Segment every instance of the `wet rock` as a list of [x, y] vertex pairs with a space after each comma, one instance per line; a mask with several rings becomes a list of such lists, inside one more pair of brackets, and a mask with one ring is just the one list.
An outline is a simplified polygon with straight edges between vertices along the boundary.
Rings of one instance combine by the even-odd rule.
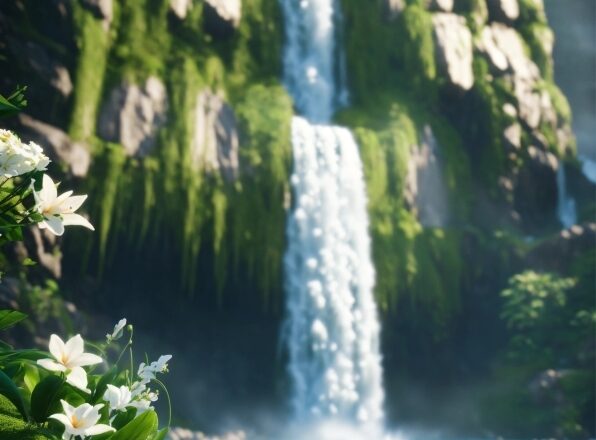
[[520, 149], [521, 145], [522, 129], [521, 125], [517, 123], [513, 123], [506, 128], [503, 133], [503, 138], [505, 147], [515, 151]]
[[580, 225], [575, 225], [560, 232], [551, 238], [543, 241], [532, 250], [527, 256], [527, 260], [532, 267], [540, 270], [566, 273], [570, 265], [579, 257], [593, 250], [596, 246], [596, 223], [584, 223]]
[[557, 202], [557, 194], [556, 173], [559, 165], [556, 157], [551, 153], [530, 145], [527, 150], [527, 154], [522, 167], [517, 174], [514, 183], [514, 210], [520, 214], [522, 221], [522, 225], [528, 229], [536, 230], [547, 226], [555, 221]]
[[236, 118], [232, 109], [220, 96], [208, 90], [204, 90], [198, 94], [195, 115], [195, 131], [191, 148], [191, 158], [196, 167], [211, 172], [220, 172], [226, 180], [230, 181], [237, 177], [239, 161], [238, 157], [239, 149], [239, 141]]
[[538, 374], [530, 383], [528, 387], [533, 400], [539, 403], [547, 403], [553, 399], [558, 403], [562, 403], [564, 399], [564, 394], [561, 388], [561, 380], [569, 374], [569, 371], [565, 370], [560, 370], [548, 369]]
[[88, 146], [83, 143], [74, 141], [64, 132], [56, 127], [37, 120], [25, 114], [19, 114], [18, 119], [19, 127], [19, 131], [24, 140], [30, 140], [42, 146], [52, 161], [58, 161], [67, 165], [70, 173], [76, 177], [82, 177], [86, 176], [90, 165], [91, 159]]
[[183, 20], [187, 15], [192, 5], [192, 0], [170, 0], [170, 9], [179, 19]]
[[417, 217], [422, 225], [426, 227], [443, 227], [447, 225], [449, 219], [448, 198], [442, 170], [442, 165], [439, 155], [439, 146], [430, 126], [426, 125], [421, 136], [422, 141], [420, 146], [415, 146], [409, 158], [404, 197], [409, 208]]
[[405, 8], [406, 6], [405, 0], [385, 0], [384, 5], [384, 12], [386, 17], [391, 21], [397, 18]]
[[218, 436], [208, 436], [200, 432], [194, 432], [190, 430], [182, 428], [177, 428], [175, 427], [170, 429], [168, 436], [168, 440], [245, 440], [249, 437], [242, 431], [233, 432], [225, 434]]
[[205, 0], [204, 7], [204, 21], [205, 31], [216, 37], [228, 37], [238, 28], [241, 18], [241, 0]]
[[103, 107], [99, 117], [98, 132], [99, 136], [106, 140], [119, 143], [123, 146], [128, 156], [143, 157], [150, 153], [156, 144], [157, 134], [160, 128], [165, 124], [167, 117], [167, 99], [166, 90], [162, 82], [154, 77], [150, 77], [143, 86], [125, 83], [113, 89]]
[[512, 23], [519, 18], [520, 12], [518, 0], [488, 0], [487, 2], [490, 16], [491, 20], [504, 22], [507, 23]]
[[443, 74], [448, 80], [450, 84], [457, 89], [465, 91], [472, 88], [474, 81], [472, 66], [472, 35], [467, 26], [464, 18], [455, 14], [447, 13], [435, 13], [432, 18], [435, 41], [437, 63]]

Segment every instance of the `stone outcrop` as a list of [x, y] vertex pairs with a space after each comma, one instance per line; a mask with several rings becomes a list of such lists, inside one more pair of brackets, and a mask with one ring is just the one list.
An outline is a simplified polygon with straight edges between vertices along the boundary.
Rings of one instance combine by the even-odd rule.
[[536, 86], [541, 79], [541, 75], [538, 66], [526, 55], [521, 37], [514, 29], [499, 23], [494, 23], [490, 26], [485, 27], [482, 31], [478, 48], [486, 56], [495, 75], [504, 76], [510, 83], [518, 103], [518, 109], [521, 120], [531, 129], [536, 129], [542, 121], [557, 125], [557, 117], [549, 93], [545, 90], [541, 90]]
[[18, 117], [19, 131], [24, 139], [33, 141], [43, 147], [48, 156], [54, 161], [58, 161], [67, 165], [69, 172], [76, 177], [83, 177], [87, 175], [91, 161], [89, 150], [87, 145], [81, 142], [75, 142], [64, 132], [56, 127], [37, 120], [25, 114], [21, 113]]
[[204, 24], [206, 32], [217, 37], [228, 37], [238, 28], [241, 18], [241, 0], [205, 0], [204, 5]]
[[413, 147], [408, 164], [404, 197], [409, 208], [417, 217], [422, 225], [426, 227], [445, 227], [449, 220], [448, 196], [442, 170], [442, 165], [439, 155], [439, 146], [430, 126], [426, 124], [421, 137], [421, 145]]
[[432, 18], [434, 32], [436, 57], [440, 71], [454, 88], [464, 91], [471, 89], [474, 83], [474, 77], [472, 67], [473, 54], [472, 47], [472, 35], [466, 24], [465, 19], [459, 15], [448, 13], [435, 13]]
[[202, 169], [208, 172], [218, 172], [228, 181], [237, 177], [239, 160], [238, 156], [239, 150], [239, 141], [236, 118], [232, 109], [220, 96], [208, 90], [203, 90], [198, 94], [195, 112], [195, 131], [191, 147], [191, 158], [193, 163], [198, 169]]
[[558, 233], [553, 237], [542, 242], [533, 249], [527, 256], [527, 261], [535, 268], [539, 270], [550, 271], [565, 273], [577, 258], [594, 249], [596, 245], [596, 223], [586, 223], [579, 225], [575, 225]]
[[167, 119], [167, 97], [165, 87], [161, 81], [154, 77], [149, 77], [143, 86], [125, 83], [113, 89], [103, 107], [99, 117], [98, 132], [99, 136], [106, 140], [122, 144], [128, 156], [143, 157], [150, 153], [156, 144], [157, 134], [159, 130], [165, 123]]
[[487, 0], [491, 20], [504, 22], [507, 23], [512, 23], [519, 18], [520, 12], [518, 0]]

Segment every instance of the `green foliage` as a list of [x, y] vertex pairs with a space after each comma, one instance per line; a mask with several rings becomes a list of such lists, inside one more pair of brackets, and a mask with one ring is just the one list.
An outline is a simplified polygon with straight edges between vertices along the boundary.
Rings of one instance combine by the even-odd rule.
[[0, 118], [4, 117], [11, 116], [19, 112], [25, 108], [27, 104], [24, 94], [26, 87], [18, 87], [11, 95], [6, 98], [0, 94]]
[[111, 440], [145, 439], [150, 440], [157, 434], [158, 428], [158, 420], [154, 411], [147, 411], [127, 424], [120, 430], [109, 437], [109, 440]]
[[492, 423], [509, 427], [508, 436], [525, 437], [547, 435], [568, 438], [585, 438], [590, 430], [595, 407], [593, 391], [595, 385], [593, 372], [596, 322], [596, 311], [593, 298], [595, 252], [591, 251], [577, 258], [570, 272], [574, 278], [564, 278], [555, 274], [526, 271], [511, 277], [508, 288], [502, 292], [503, 303], [501, 315], [510, 332], [505, 359], [497, 371], [497, 379], [500, 386], [486, 404], [491, 405]]
[[505, 301], [501, 315], [508, 327], [514, 334], [511, 344], [510, 356], [517, 359], [536, 359], [540, 356], [550, 357], [549, 353], [537, 353], [552, 341], [552, 333], [563, 327], [565, 318], [562, 313], [565, 308], [567, 300], [567, 291], [575, 286], [575, 281], [571, 279], [563, 279], [550, 274], [541, 274], [531, 271], [513, 276], [509, 282], [509, 288], [505, 290], [501, 294]]
[[0, 330], [6, 329], [27, 318], [27, 315], [18, 311], [14, 310], [0, 310]]
[[[150, 384], [154, 382], [163, 388], [167, 396], [167, 388], [156, 378], [157, 374], [167, 372], [168, 358], [164, 357], [153, 363], [142, 364], [138, 370], [133, 370], [132, 327], [127, 328], [128, 340], [124, 347], [118, 346], [114, 341], [123, 335], [123, 331], [109, 337], [107, 341], [93, 346], [101, 353], [101, 363], [108, 362], [110, 354], [117, 356], [114, 367], [103, 373], [94, 370], [82, 371], [86, 378], [83, 385], [70, 380], [73, 372], [69, 363], [76, 363], [76, 349], [68, 351], [74, 340], [51, 345], [52, 353], [35, 350], [17, 350], [0, 346], [0, 438], [47, 438], [56, 439], [65, 432], [65, 425], [52, 419], [52, 415], [63, 413], [64, 401], [75, 408], [82, 405], [102, 403], [99, 419], [93, 423], [109, 424], [113, 428], [100, 438], [117, 440], [124, 439], [150, 440], [164, 438], [167, 429], [159, 431], [157, 414], [150, 406], [152, 401]], [[104, 396], [108, 385], [127, 387], [129, 391], [138, 390], [131, 398], [125, 408], [111, 407], [111, 400]], [[64, 371], [46, 370], [37, 361], [42, 360], [62, 363]], [[119, 368], [118, 363], [128, 348], [130, 359], [130, 368]], [[141, 413], [135, 405], [147, 406], [148, 410]], [[90, 390], [82, 391], [81, 386], [89, 386]], [[63, 351], [57, 355], [55, 350]], [[63, 436], [69, 436], [67, 431]]]

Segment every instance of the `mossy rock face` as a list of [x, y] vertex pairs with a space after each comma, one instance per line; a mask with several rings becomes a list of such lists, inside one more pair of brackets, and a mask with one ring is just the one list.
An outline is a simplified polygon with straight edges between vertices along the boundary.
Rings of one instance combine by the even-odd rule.
[[4, 396], [0, 395], [0, 440], [46, 440], [54, 437], [45, 435], [42, 429], [34, 425], [27, 424], [22, 418], [15, 407]]

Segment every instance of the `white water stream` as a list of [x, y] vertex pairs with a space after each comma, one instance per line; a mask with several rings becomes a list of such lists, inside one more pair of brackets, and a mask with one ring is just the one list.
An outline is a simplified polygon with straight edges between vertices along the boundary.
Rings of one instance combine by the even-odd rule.
[[556, 178], [557, 182], [558, 202], [557, 207], [557, 215], [561, 224], [565, 229], [569, 228], [577, 223], [577, 218], [576, 201], [567, 192], [567, 188], [566, 175], [563, 162], [562, 161], [559, 165]]
[[280, 0], [285, 19], [286, 41], [284, 56], [284, 83], [294, 99], [297, 110], [302, 116], [294, 118], [292, 129], [294, 171], [291, 180], [293, 191], [293, 208], [289, 215], [287, 231], [288, 245], [285, 257], [285, 272], [287, 303], [286, 333], [289, 356], [289, 370], [293, 386], [292, 402], [295, 412], [295, 421], [301, 424], [326, 423], [333, 420], [358, 426], [364, 432], [381, 432], [384, 399], [379, 341], [380, 326], [373, 291], [375, 276], [370, 253], [371, 242], [369, 234], [365, 185], [359, 151], [352, 134], [345, 128], [327, 125], [334, 112], [347, 98], [343, 77], [342, 57], [336, 43], [341, 18], [336, 0]]

